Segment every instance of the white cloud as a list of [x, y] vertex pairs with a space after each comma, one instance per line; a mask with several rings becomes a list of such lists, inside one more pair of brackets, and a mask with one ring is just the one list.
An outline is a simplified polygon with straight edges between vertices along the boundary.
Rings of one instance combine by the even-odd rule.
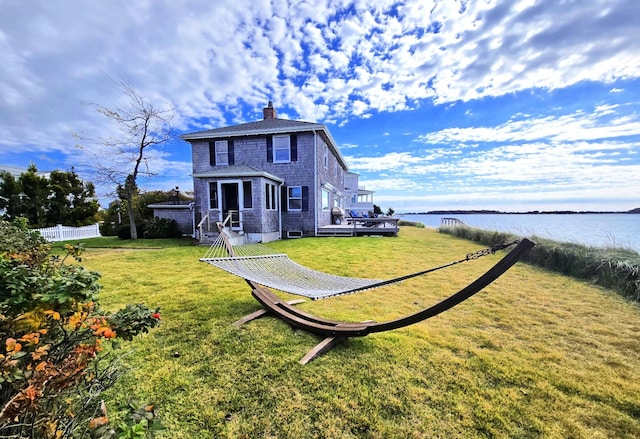
[[402, 153], [392, 152], [379, 157], [354, 157], [346, 156], [345, 159], [349, 164], [350, 168], [356, 172], [359, 170], [374, 171], [378, 171], [393, 170], [401, 168], [405, 168], [409, 165], [413, 165], [421, 163], [428, 159], [417, 157], [408, 152]]
[[546, 116], [534, 118], [513, 119], [494, 127], [450, 128], [420, 136], [419, 140], [425, 143], [434, 144], [464, 142], [493, 142], [530, 141], [540, 139], [547, 139], [551, 141], [566, 141], [593, 140], [640, 135], [640, 117], [635, 114], [625, 115], [612, 119], [607, 116], [618, 114], [615, 111], [616, 105], [600, 105], [591, 113], [587, 113], [581, 110], [571, 114], [556, 116]]
[[[334, 109], [330, 117], [336, 121], [377, 111], [405, 109], [412, 100], [432, 97], [439, 103], [500, 95], [533, 87], [560, 88], [583, 80], [606, 81], [622, 77], [637, 77], [640, 73], [640, 55], [637, 4], [628, 0], [593, 1], [569, 9], [554, 0], [499, 2], [371, 2], [298, 3], [238, 0], [212, 3], [205, 1], [162, 3], [155, 2], [70, 4], [59, 0], [33, 5], [5, 2], [0, 20], [0, 45], [4, 62], [0, 68], [0, 88], [4, 96], [0, 111], [5, 116], [0, 131], [6, 145], [42, 145], [43, 136], [51, 148], [62, 148], [68, 140], [68, 130], [60, 131], [59, 120], [72, 129], [87, 118], [80, 101], [107, 103], [119, 97], [105, 85], [104, 76], [125, 77], [146, 96], [173, 101], [179, 113], [177, 120], [186, 125], [191, 117], [221, 119], [222, 111], [243, 101], [258, 109], [270, 98], [279, 98], [278, 104], [301, 109], [303, 116], [318, 115], [311, 104], [323, 103]], [[303, 84], [325, 84], [307, 90], [310, 103], [298, 104], [296, 95], [285, 90]], [[19, 128], [39, 125], [39, 133]], [[95, 116], [91, 122], [94, 126], [105, 126]], [[350, 102], [353, 93], [359, 96], [358, 104]], [[307, 43], [312, 50], [306, 54], [301, 43]], [[21, 112], [28, 101], [31, 112]], [[397, 5], [397, 16], [388, 12]], [[51, 114], [50, 108], [63, 109]]]
[[[117, 131], [86, 102], [112, 106], [121, 103], [122, 96], [109, 84], [108, 77], [126, 79], [145, 97], [159, 104], [170, 103], [176, 108], [175, 124], [179, 130], [202, 129], [256, 119], [269, 99], [282, 110], [279, 115], [345, 126], [349, 120], [368, 118], [379, 112], [414, 109], [427, 104], [449, 104], [531, 90], [557, 90], [577, 84], [631, 80], [640, 77], [640, 10], [635, 0], [597, 0], [567, 4], [553, 0], [485, 1], [481, 2], [416, 0], [398, 1], [335, 0], [331, 2], [275, 0], [239, 0], [171, 2], [144, 0], [133, 2], [12, 2], [3, 0], [0, 21], [0, 153], [16, 149], [46, 156], [63, 150], [71, 159], [76, 153], [71, 132], [109, 136]], [[502, 182], [543, 181], [545, 176], [558, 186], [575, 184], [570, 172], [584, 174], [596, 164], [601, 171], [590, 172], [585, 180], [619, 184], [625, 190], [638, 181], [634, 165], [624, 166], [639, 149], [632, 139], [640, 134], [640, 117], [622, 104], [605, 102], [589, 109], [532, 115], [518, 114], [502, 124], [480, 123], [475, 126], [453, 126], [420, 136], [419, 151], [390, 153], [375, 157], [347, 157], [355, 171], [403, 173], [391, 179], [365, 175], [374, 185], [393, 184], [407, 189], [409, 177], [418, 189], [472, 190], [472, 178]], [[170, 173], [172, 158], [168, 155], [153, 159], [159, 170]], [[612, 98], [619, 99], [626, 93], [625, 83], [608, 86]], [[438, 172], [458, 177], [457, 182], [428, 180]], [[485, 142], [497, 146], [489, 149], [477, 147]], [[410, 132], [426, 131], [422, 126], [409, 128]], [[174, 167], [186, 173], [183, 160]], [[512, 177], [502, 168], [520, 171]], [[467, 110], [470, 120], [480, 112]]]

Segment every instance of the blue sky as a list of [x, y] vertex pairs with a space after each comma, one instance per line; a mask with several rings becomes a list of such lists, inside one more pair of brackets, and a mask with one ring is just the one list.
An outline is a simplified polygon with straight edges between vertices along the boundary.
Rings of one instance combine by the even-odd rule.
[[[360, 184], [375, 192], [375, 204], [401, 212], [447, 209], [550, 210], [628, 210], [640, 206], [640, 26], [640, 8], [636, 0], [593, 0], [561, 2], [554, 0], [413, 1], [330, 1], [244, 0], [196, 1], [22, 2], [0, 0], [0, 165], [26, 167], [33, 161], [41, 171], [75, 168], [85, 179], [95, 179], [88, 166], [96, 146], [77, 141], [73, 135], [115, 137], [119, 131], [91, 105], [122, 106], [124, 97], [109, 79], [128, 81], [149, 103], [175, 108], [173, 121], [177, 134], [261, 119], [263, 106], [271, 99], [280, 117], [326, 123], [353, 172], [361, 174]], [[153, 176], [139, 179], [144, 190], [191, 189], [191, 147], [178, 139], [150, 152], [146, 163]], [[105, 205], [113, 186], [100, 185], [101, 199]]]

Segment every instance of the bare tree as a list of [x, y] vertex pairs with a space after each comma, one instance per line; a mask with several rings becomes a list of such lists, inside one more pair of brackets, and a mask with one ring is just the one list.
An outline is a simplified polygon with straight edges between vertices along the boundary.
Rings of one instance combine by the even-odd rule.
[[108, 181], [117, 185], [116, 191], [120, 199], [125, 202], [130, 224], [131, 239], [138, 239], [135, 222], [134, 199], [138, 193], [137, 179], [141, 173], [152, 175], [147, 166], [147, 156], [150, 150], [167, 142], [173, 137], [170, 123], [174, 114], [173, 108], [156, 108], [153, 104], [146, 101], [128, 82], [120, 80], [113, 80], [114, 84], [127, 98], [126, 106], [111, 108], [98, 104], [93, 104], [99, 113], [115, 122], [120, 131], [120, 135], [90, 139], [76, 134], [76, 138], [88, 141], [99, 147], [93, 152], [93, 161], [89, 166], [95, 169], [99, 177], [104, 181]]

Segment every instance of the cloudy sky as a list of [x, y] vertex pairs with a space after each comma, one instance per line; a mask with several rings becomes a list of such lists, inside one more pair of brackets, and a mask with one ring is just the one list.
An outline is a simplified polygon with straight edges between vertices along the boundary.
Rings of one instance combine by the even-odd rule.
[[[325, 123], [353, 171], [361, 174], [361, 184], [375, 192], [375, 204], [401, 212], [443, 209], [556, 210], [628, 210], [640, 206], [640, 7], [637, 0], [405, 0], [338, 0], [94, 1], [52, 0], [31, 2], [0, 0], [0, 164], [26, 168], [33, 161], [41, 171], [76, 168], [87, 179], [93, 178], [84, 164], [92, 157], [93, 145], [73, 138], [118, 136], [117, 127], [96, 111], [95, 104], [114, 108], [127, 102], [112, 81], [126, 81], [154, 106], [174, 108], [173, 124], [177, 134], [261, 119], [263, 106], [271, 99], [280, 117]], [[158, 176], [140, 179], [143, 189], [192, 188], [190, 145], [177, 139], [151, 152], [144, 169]]]

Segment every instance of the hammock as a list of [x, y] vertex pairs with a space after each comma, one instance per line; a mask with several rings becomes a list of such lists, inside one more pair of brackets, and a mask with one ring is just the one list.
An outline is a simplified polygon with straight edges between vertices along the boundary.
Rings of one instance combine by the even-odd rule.
[[[234, 322], [236, 327], [270, 313], [278, 317], [297, 328], [326, 337], [300, 360], [300, 364], [305, 364], [326, 352], [341, 341], [350, 337], [363, 336], [373, 333], [397, 329], [429, 319], [463, 302], [480, 291], [504, 273], [536, 244], [526, 239], [496, 246], [467, 254], [465, 258], [436, 267], [388, 280], [377, 280], [336, 276], [309, 269], [294, 262], [283, 254], [269, 254], [263, 247], [255, 245], [232, 247], [231, 239], [223, 225], [219, 223], [220, 236], [201, 260], [242, 278], [252, 287], [252, 295], [264, 307]], [[471, 283], [454, 294], [427, 308], [396, 319], [384, 322], [369, 320], [360, 323], [333, 321], [311, 314], [292, 306], [305, 300], [284, 301], [265, 287], [269, 287], [316, 299], [335, 295], [351, 293], [394, 283], [487, 255], [515, 244], [519, 244], [486, 272]]]
[[497, 246], [467, 255], [462, 259], [429, 269], [387, 280], [348, 277], [333, 275], [311, 269], [294, 262], [285, 254], [269, 254], [265, 248], [259, 244], [238, 246], [231, 246], [229, 236], [222, 232], [201, 260], [246, 280], [271, 288], [310, 298], [314, 300], [340, 295], [348, 294], [380, 287], [398, 282], [483, 256], [517, 243], [517, 242]]

